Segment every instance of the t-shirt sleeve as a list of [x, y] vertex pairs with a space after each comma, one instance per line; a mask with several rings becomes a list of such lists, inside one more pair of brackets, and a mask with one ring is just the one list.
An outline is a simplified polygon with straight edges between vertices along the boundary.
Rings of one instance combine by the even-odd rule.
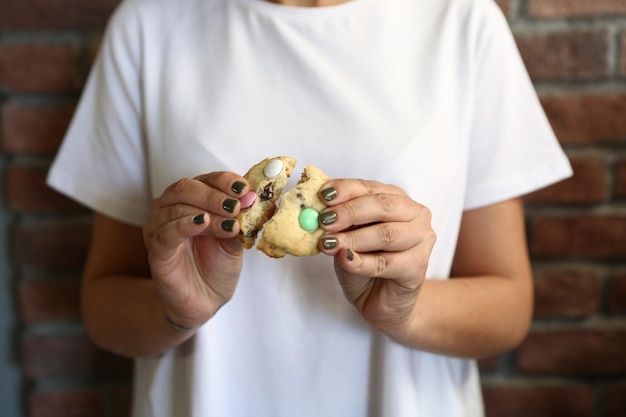
[[70, 127], [49, 172], [47, 181], [51, 187], [94, 210], [126, 223], [137, 225], [143, 224], [147, 216], [150, 196], [147, 177], [146, 149], [142, 125], [142, 111], [140, 65], [140, 39], [136, 16], [131, 2], [125, 1], [116, 9], [107, 26], [101, 47], [89, 77]]
[[543, 110], [515, 43], [513, 36], [504, 17], [493, 1], [485, 0], [475, 2], [484, 7], [481, 24], [475, 42], [475, 65], [473, 101], [473, 117], [470, 136], [468, 179], [464, 209], [472, 209], [520, 196], [566, 178], [572, 174], [569, 162], [558, 142]]

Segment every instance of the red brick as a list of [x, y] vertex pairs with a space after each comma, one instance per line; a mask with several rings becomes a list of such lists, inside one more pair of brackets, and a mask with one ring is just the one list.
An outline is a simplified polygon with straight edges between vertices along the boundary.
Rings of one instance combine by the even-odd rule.
[[622, 417], [626, 416], [626, 383], [618, 383], [620, 384], [615, 384], [609, 387], [607, 391], [605, 403], [605, 409], [602, 415], [604, 417]]
[[38, 30], [79, 29], [95, 29], [103, 27], [115, 6], [119, 3], [119, 0], [93, 0], [89, 1], [71, 0], [57, 0], [52, 2], [44, 0], [3, 0], [2, 8], [3, 12], [0, 16], [0, 30]]
[[591, 216], [585, 217], [563, 216], [556, 217], [550, 216], [544, 216], [531, 221], [531, 232], [530, 245], [532, 254], [536, 257], [573, 257], [615, 259], [622, 259], [626, 251], [626, 216]]
[[76, 220], [39, 222], [19, 224], [16, 227], [13, 245], [14, 261], [23, 266], [30, 266], [45, 269], [81, 269], [84, 264], [90, 239], [91, 226], [90, 221], [80, 219]]
[[32, 394], [29, 401], [30, 417], [101, 417], [105, 416], [104, 403], [102, 396], [98, 391], [91, 389], [81, 389], [83, 390], [59, 391]]
[[592, 387], [581, 385], [553, 385], [519, 386], [484, 385], [483, 389], [486, 417], [552, 417], [557, 416], [580, 417], [587, 417], [593, 414], [594, 393]]
[[30, 280], [22, 283], [19, 288], [21, 316], [22, 322], [27, 324], [55, 320], [80, 320], [80, 303], [79, 298], [80, 290], [80, 286], [78, 282], [70, 282], [36, 281]]
[[46, 93], [75, 92], [79, 90], [81, 84], [76, 70], [73, 47], [66, 45], [9, 45], [0, 45], [0, 85], [9, 90], [19, 92], [42, 92]]
[[601, 277], [593, 271], [578, 269], [571, 270], [548, 270], [540, 271], [535, 274], [535, 317], [553, 317], [578, 318], [592, 315], [599, 310], [601, 296]]
[[565, 144], [588, 144], [619, 139], [623, 140], [626, 136], [626, 118], [623, 111], [626, 107], [626, 95], [602, 94], [589, 94], [587, 95], [568, 95], [542, 96], [542, 103], [558, 138]]
[[56, 192], [46, 185], [47, 168], [39, 166], [20, 165], [12, 164], [7, 167], [6, 174], [6, 198], [9, 208], [14, 211], [36, 213], [41, 213], [63, 211], [82, 211], [83, 207], [70, 199]]
[[54, 153], [58, 148], [70, 123], [75, 107], [74, 105], [62, 104], [43, 106], [32, 106], [17, 104], [8, 104], [1, 109], [3, 149], [10, 153]]
[[81, 376], [87, 375], [94, 376], [129, 376], [131, 372], [131, 360], [119, 357], [95, 347], [85, 335], [55, 335], [30, 335], [23, 338], [21, 348], [21, 366], [22, 372], [28, 379], [37, 379], [58, 377]]
[[555, 329], [533, 330], [517, 350], [517, 367], [522, 372], [532, 374], [551, 375], [556, 373], [564, 375], [606, 376], [623, 375], [626, 371], [626, 356], [623, 349], [626, 345], [626, 328], [618, 328], [594, 329]]
[[616, 181], [616, 197], [626, 197], [626, 160], [622, 160], [618, 166], [618, 171]]
[[610, 276], [608, 283], [608, 287], [607, 306], [610, 313], [618, 314], [622, 314], [626, 313], [626, 272], [622, 272], [620, 273], [615, 273]]
[[604, 31], [588, 31], [577, 30], [565, 32], [537, 33], [518, 33], [516, 37], [517, 43], [531, 78], [535, 80], [583, 80], [606, 79], [609, 69], [607, 56], [609, 35]]
[[574, 173], [573, 177], [560, 182], [554, 185], [538, 191], [527, 196], [524, 201], [536, 203], [561, 203], [584, 204], [594, 204], [603, 202], [607, 200], [607, 192], [608, 172], [604, 160], [598, 157], [588, 156], [590, 157], [578, 157], [570, 159]]
[[576, 17], [607, 15], [611, 15], [626, 14], [626, 2], [622, 0], [529, 0], [528, 5], [528, 11], [530, 16], [539, 18]]

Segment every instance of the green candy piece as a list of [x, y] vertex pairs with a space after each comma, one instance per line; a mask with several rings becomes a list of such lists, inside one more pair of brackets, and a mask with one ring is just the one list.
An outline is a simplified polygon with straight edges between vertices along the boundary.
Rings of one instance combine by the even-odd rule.
[[301, 228], [311, 232], [316, 230], [319, 226], [318, 221], [319, 213], [315, 209], [311, 208], [305, 208], [300, 212], [299, 217], [299, 223]]

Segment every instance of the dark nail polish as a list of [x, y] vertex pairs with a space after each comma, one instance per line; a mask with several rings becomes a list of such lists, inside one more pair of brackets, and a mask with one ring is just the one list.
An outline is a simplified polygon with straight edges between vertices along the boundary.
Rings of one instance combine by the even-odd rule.
[[322, 240], [322, 245], [324, 249], [328, 250], [336, 248], [338, 243], [337, 239], [332, 237], [323, 237]]
[[322, 224], [325, 225], [329, 225], [335, 222], [337, 218], [337, 216], [335, 212], [329, 211], [331, 212], [325, 212], [320, 214], [319, 218]]
[[199, 225], [203, 224], [205, 221], [204, 217], [204, 213], [194, 216], [192, 220], [194, 224]]
[[223, 209], [229, 213], [233, 213], [236, 207], [238, 200], [234, 199], [226, 199], [223, 203]]
[[236, 220], [234, 219], [226, 219], [222, 221], [221, 226], [222, 229], [228, 232], [230, 232], [233, 230], [235, 223]]
[[354, 252], [350, 249], [349, 248], [347, 255], [347, 259], [350, 261], [354, 260], [355, 254], [354, 256]]
[[231, 190], [237, 194], [241, 194], [246, 185], [243, 182], [237, 181], [235, 182], [234, 182], [231, 188]]
[[321, 191], [320, 193], [324, 199], [324, 200], [329, 201], [331, 201], [336, 198], [337, 194], [337, 190], [331, 187], [332, 188], [327, 188]]

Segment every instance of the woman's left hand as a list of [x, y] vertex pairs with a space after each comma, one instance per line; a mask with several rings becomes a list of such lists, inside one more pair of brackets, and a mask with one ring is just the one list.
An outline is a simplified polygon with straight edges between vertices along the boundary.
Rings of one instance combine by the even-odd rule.
[[423, 282], [436, 235], [431, 226], [431, 214], [429, 209], [413, 200], [401, 189], [395, 186], [373, 181], [350, 179], [338, 179], [329, 181], [322, 189], [320, 195], [329, 207], [320, 214], [320, 224], [327, 232], [320, 241], [320, 248], [324, 254], [333, 256], [338, 279], [347, 298], [371, 325], [393, 337], [411, 326], [412, 313]]

